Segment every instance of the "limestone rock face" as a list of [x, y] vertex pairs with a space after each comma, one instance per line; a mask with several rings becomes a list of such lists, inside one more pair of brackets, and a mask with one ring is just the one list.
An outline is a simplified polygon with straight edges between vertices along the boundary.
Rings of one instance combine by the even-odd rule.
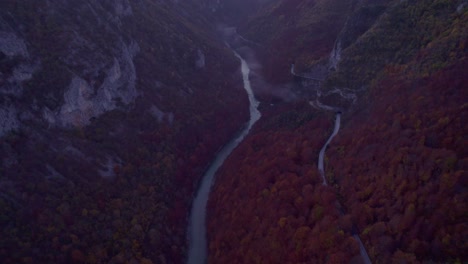
[[[7, 71], [2, 71], [0, 82], [0, 93], [8, 95], [9, 100], [24, 100], [25, 82], [29, 82], [28, 87], [39, 87], [52, 103], [44, 103], [42, 98], [32, 98], [38, 102], [39, 112], [21, 108], [21, 111], [31, 111], [39, 118], [51, 125], [58, 126], [81, 126], [89, 124], [89, 119], [117, 108], [117, 101], [127, 105], [133, 102], [138, 94], [135, 81], [137, 77], [134, 60], [140, 49], [138, 42], [130, 37], [124, 37], [123, 19], [130, 19], [134, 15], [129, 1], [122, 0], [117, 2], [93, 1], [86, 4], [68, 1], [38, 6], [38, 12], [48, 20], [44, 25], [34, 25], [41, 34], [36, 41], [32, 39], [32, 33], [28, 32], [25, 18], [8, 21], [8, 15], [4, 14], [0, 22], [0, 56]], [[55, 82], [37, 83], [40, 75], [54, 75], [62, 80]], [[5, 132], [18, 127], [18, 122], [10, 122], [1, 129]], [[65, 16], [64, 12], [73, 9], [77, 12]], [[10, 121], [14, 116], [9, 110]], [[48, 42], [54, 42], [51, 47]], [[101, 30], [104, 34], [96, 33]], [[54, 65], [48, 64], [53, 60]], [[6, 99], [2, 104], [7, 104]]]
[[4, 31], [0, 33], [0, 50], [3, 54], [3, 56], [14, 57], [12, 56], [17, 56], [28, 57], [28, 52], [25, 44], [23, 40], [17, 36], [12, 32], [8, 32]]
[[[85, 258], [100, 263], [110, 263], [119, 259], [124, 263], [139, 261], [163, 259], [170, 263], [182, 263], [185, 241], [185, 216], [181, 215], [174, 222], [168, 218], [187, 212], [194, 187], [203, 169], [217, 150], [229, 140], [248, 118], [248, 99], [241, 89], [238, 60], [218, 37], [204, 4], [195, 0], [89, 0], [85, 1], [63, 0], [5, 0], [0, 2], [0, 206], [0, 229], [9, 229], [0, 236], [0, 244], [11, 245], [11, 251], [0, 250], [1, 263], [18, 263], [31, 260], [38, 263], [58, 263], [81, 262]], [[147, 223], [159, 234], [148, 244], [146, 234]], [[120, 230], [130, 230], [134, 247], [128, 244], [130, 240], [126, 235], [116, 238]], [[92, 234], [85, 226], [89, 226], [92, 217], [92, 229], [100, 232]], [[49, 254], [49, 248], [64, 248]], [[111, 239], [116, 241], [110, 248], [106, 245]], [[73, 247], [65, 247], [71, 237]], [[84, 243], [80, 247], [77, 236]], [[173, 201], [181, 204], [174, 208]]]
[[91, 84], [79, 76], [74, 75], [64, 95], [64, 103], [57, 114], [57, 118], [60, 124], [65, 125], [85, 125], [89, 123], [90, 118], [96, 117], [105, 112], [115, 109], [118, 101], [127, 104], [132, 103], [138, 94], [136, 88], [135, 82], [137, 77], [133, 59], [139, 49], [137, 42], [132, 42], [129, 46], [122, 44], [119, 58], [115, 57], [113, 63], [105, 73], [105, 78], [102, 84], [98, 87], [92, 87]]
[[8, 106], [3, 106], [0, 110], [0, 136], [4, 135], [9, 131], [16, 129], [19, 127], [19, 121], [18, 121], [16, 109], [12, 106]]

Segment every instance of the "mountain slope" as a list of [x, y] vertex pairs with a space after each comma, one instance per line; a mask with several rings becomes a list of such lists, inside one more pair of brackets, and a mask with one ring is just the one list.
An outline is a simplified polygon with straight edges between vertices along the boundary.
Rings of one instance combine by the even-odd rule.
[[260, 55], [264, 65], [264, 73], [266, 78], [272, 82], [277, 83], [289, 82], [293, 79], [289, 73], [291, 64], [295, 64], [297, 69], [302, 70], [308, 64], [319, 61], [330, 54], [337, 36], [345, 23], [348, 15], [352, 9], [351, 1], [337, 1], [273, 1], [246, 22], [241, 25], [239, 31], [244, 37], [257, 43], [263, 47], [260, 51]]
[[85, 263], [156, 261], [180, 262], [185, 253], [185, 223], [191, 196], [204, 168], [219, 147], [231, 137], [247, 119], [247, 97], [243, 92], [237, 61], [212, 32], [205, 18], [189, 9], [191, 3], [176, 4], [171, 1], [61, 1], [1, 1], [0, 6], [0, 163], [0, 224], [1, 228], [0, 257], [3, 263]]
[[[223, 167], [215, 185], [209, 215], [210, 261], [214, 263], [239, 262], [299, 263], [312, 261], [319, 263], [360, 263], [358, 246], [351, 235], [357, 231], [374, 263], [454, 263], [467, 261], [465, 238], [467, 234], [466, 202], [467, 198], [466, 171], [466, 106], [468, 81], [463, 72], [467, 67], [466, 31], [463, 27], [468, 21], [467, 1], [422, 1], [339, 1], [346, 8], [330, 7], [342, 21], [326, 35], [303, 35], [296, 21], [321, 21], [323, 14], [312, 10], [334, 1], [273, 1], [269, 9], [262, 11], [240, 30], [245, 37], [269, 48], [278, 47], [277, 52], [267, 52], [263, 59], [267, 78], [273, 82], [292, 82], [290, 63], [297, 63], [295, 71], [305, 76], [321, 73], [320, 92], [326, 96], [319, 97], [322, 103], [340, 108], [344, 113], [344, 124], [327, 151], [325, 171], [330, 186], [322, 187], [315, 163], [318, 153], [328, 134], [316, 130], [327, 128], [324, 123], [312, 120], [297, 123], [297, 119], [313, 110], [292, 111], [293, 106], [284, 106], [284, 111], [268, 114]], [[331, 91], [351, 92], [359, 98], [353, 103], [343, 104], [337, 93]], [[298, 86], [315, 94], [318, 85], [307, 85], [299, 78]], [[274, 123], [272, 132], [262, 128], [264, 123]], [[302, 47], [302, 39], [310, 39], [310, 43]], [[336, 200], [345, 206], [338, 210]], [[312, 99], [308, 96], [303, 96], [304, 102]], [[281, 23], [281, 16], [288, 17]]]

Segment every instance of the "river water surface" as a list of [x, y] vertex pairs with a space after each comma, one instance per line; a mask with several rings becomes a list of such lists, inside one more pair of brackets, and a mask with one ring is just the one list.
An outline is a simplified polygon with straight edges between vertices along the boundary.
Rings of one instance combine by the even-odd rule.
[[207, 249], [206, 214], [206, 207], [211, 187], [214, 181], [215, 174], [229, 155], [242, 141], [249, 132], [253, 125], [260, 119], [261, 115], [257, 108], [259, 103], [254, 96], [249, 78], [250, 69], [247, 63], [239, 54], [234, 51], [235, 55], [241, 62], [241, 66], [244, 88], [248, 95], [249, 100], [250, 118], [248, 125], [233, 139], [221, 149], [204, 175], [198, 191], [194, 200], [192, 206], [188, 230], [189, 234], [189, 245], [188, 264], [203, 264], [207, 262], [207, 257], [208, 253]]

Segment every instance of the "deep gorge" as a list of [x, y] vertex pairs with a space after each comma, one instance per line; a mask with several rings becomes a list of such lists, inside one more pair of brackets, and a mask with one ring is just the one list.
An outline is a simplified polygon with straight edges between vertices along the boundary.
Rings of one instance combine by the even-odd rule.
[[[185, 1], [159, 0], [127, 1], [5, 1], [0, 3], [0, 261], [4, 263], [185, 263], [189, 254], [188, 238], [191, 205], [206, 170], [223, 146], [238, 135], [249, 119], [249, 95], [245, 92], [240, 63], [219, 32], [220, 24], [236, 26], [239, 39], [229, 43], [249, 64], [252, 89], [262, 116], [217, 171], [207, 204], [207, 263], [361, 263], [359, 245], [353, 235], [359, 235], [372, 263], [462, 263], [467, 261], [466, 235], [467, 165], [466, 138], [466, 29], [468, 4], [464, 0], [382, 1], [331, 0]], [[323, 155], [325, 187], [318, 168], [320, 149], [332, 133], [337, 110], [341, 113], [340, 128]]]

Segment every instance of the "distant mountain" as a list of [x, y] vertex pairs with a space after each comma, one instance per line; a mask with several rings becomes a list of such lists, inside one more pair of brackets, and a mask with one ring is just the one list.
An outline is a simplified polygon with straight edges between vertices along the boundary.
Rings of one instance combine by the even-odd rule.
[[55, 1], [1, 1], [0, 6], [0, 166], [0, 263], [150, 263], [149, 259], [163, 263], [178, 263], [184, 258], [186, 217], [194, 189], [204, 169], [215, 153], [241, 126], [248, 118], [247, 97], [244, 93], [237, 60], [215, 33], [214, 27], [205, 16], [204, 7], [189, 1], [78, 1], [59, 0]]
[[[264, 76], [270, 87], [293, 83], [298, 101], [264, 109], [263, 116], [252, 132], [226, 162], [217, 178], [210, 201], [208, 223], [210, 263], [361, 263], [360, 248], [353, 235], [359, 234], [373, 263], [463, 263], [468, 261], [466, 204], [468, 192], [466, 177], [468, 154], [466, 150], [467, 114], [467, 45], [468, 2], [462, 1], [425, 0], [421, 1], [295, 1], [277, 0], [262, 8], [240, 25], [238, 31], [257, 52], [262, 63]], [[328, 186], [322, 186], [322, 180], [317, 168], [318, 152], [331, 131], [334, 112], [327, 113], [324, 108], [343, 111], [343, 125], [326, 152], [325, 171]], [[273, 95], [263, 98], [274, 104], [280, 100]]]

